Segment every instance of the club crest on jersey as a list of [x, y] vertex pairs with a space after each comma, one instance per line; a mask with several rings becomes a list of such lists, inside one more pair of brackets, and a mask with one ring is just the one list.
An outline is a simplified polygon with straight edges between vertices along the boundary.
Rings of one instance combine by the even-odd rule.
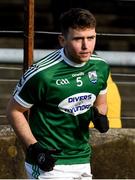
[[95, 84], [97, 81], [97, 75], [96, 71], [90, 71], [92, 72], [88, 72], [88, 75], [91, 82]]

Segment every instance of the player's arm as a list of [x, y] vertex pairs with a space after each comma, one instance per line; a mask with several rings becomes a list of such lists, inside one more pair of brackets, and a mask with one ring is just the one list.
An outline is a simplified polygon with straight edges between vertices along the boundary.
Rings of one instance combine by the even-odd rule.
[[33, 135], [30, 128], [27, 120], [24, 115], [24, 112], [28, 110], [29, 109], [27, 109], [23, 107], [15, 101], [13, 97], [12, 97], [9, 102], [7, 108], [7, 118], [12, 126], [14, 130], [18, 137], [19, 137], [26, 147], [26, 148], [31, 144], [33, 144], [37, 142], [37, 141]]
[[14, 99], [12, 97], [8, 104], [7, 109], [7, 117], [14, 130], [17, 135], [25, 145], [26, 147], [26, 151], [28, 155], [33, 161], [33, 163], [35, 163], [44, 171], [51, 171], [53, 168], [55, 164], [56, 159], [51, 156], [53, 154], [57, 154], [61, 152], [62, 151], [54, 149], [48, 150], [43, 148], [36, 139], [33, 135], [27, 120], [26, 119], [24, 115], [24, 112], [28, 110], [17, 103]]
[[97, 97], [97, 98], [95, 102], [92, 111], [93, 109], [93, 117], [92, 121], [94, 125], [94, 127], [100, 131], [102, 133], [107, 132], [109, 128], [109, 122], [107, 116], [106, 117], [107, 111], [107, 94], [99, 94]]
[[107, 113], [107, 93], [103, 94], [100, 94], [98, 95], [94, 104], [94, 106], [98, 109], [99, 113], [103, 114], [104, 115], [108, 114]]

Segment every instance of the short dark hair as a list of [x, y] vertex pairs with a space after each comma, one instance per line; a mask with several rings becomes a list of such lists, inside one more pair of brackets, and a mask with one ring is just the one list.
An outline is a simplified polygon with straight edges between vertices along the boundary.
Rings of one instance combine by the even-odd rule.
[[60, 24], [61, 32], [64, 34], [66, 34], [68, 31], [70, 27], [74, 29], [81, 28], [81, 29], [86, 28], [95, 28], [96, 26], [96, 20], [93, 14], [89, 11], [85, 9], [77, 8], [71, 8], [71, 9], [66, 12], [65, 12], [61, 15], [59, 21], [60, 19]]

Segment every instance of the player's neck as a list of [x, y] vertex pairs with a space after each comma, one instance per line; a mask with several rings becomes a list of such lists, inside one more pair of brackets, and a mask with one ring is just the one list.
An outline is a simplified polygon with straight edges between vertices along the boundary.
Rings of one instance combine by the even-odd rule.
[[76, 67], [81, 67], [85, 65], [86, 63], [87, 62], [77, 63], [69, 59], [67, 55], [65, 53], [64, 48], [62, 48], [62, 56], [65, 62], [71, 66]]

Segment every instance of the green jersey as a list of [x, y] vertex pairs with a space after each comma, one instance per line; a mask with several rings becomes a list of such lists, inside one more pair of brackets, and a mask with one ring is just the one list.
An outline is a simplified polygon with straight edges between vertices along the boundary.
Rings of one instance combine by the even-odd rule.
[[[49, 149], [61, 149], [62, 151], [57, 157], [56, 164], [76, 164], [89, 163], [91, 154], [91, 148], [89, 144], [89, 123], [92, 118], [91, 108], [98, 95], [106, 93], [106, 89], [109, 72], [109, 67], [107, 63], [96, 55], [92, 55], [88, 61], [81, 64], [77, 64], [71, 61], [65, 57], [63, 48], [53, 52], [31, 66], [22, 77], [17, 85], [14, 93], [14, 97], [17, 102], [26, 108], [30, 108], [29, 122], [32, 132], [42, 147]], [[31, 161], [28, 156], [27, 158], [28, 162], [32, 162]]]

